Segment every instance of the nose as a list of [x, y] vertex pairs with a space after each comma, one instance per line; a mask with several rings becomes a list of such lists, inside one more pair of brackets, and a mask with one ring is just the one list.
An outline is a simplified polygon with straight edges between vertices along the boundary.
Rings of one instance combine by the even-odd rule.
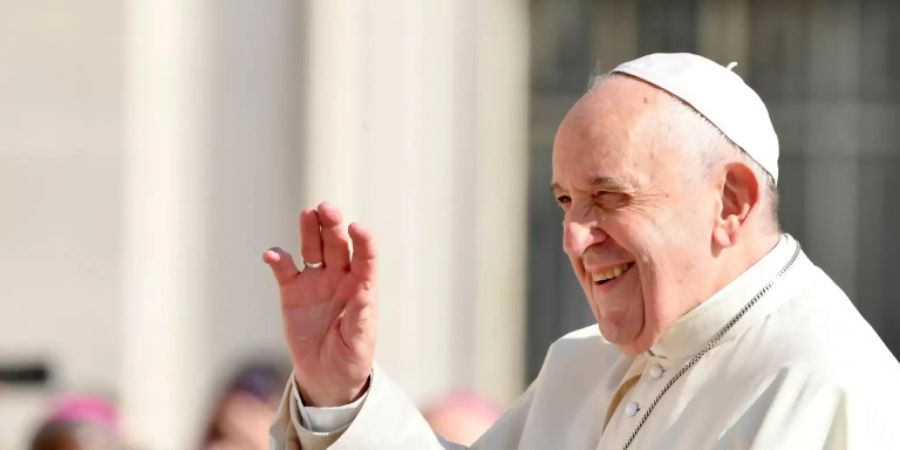
[[575, 220], [566, 220], [563, 225], [564, 229], [564, 251], [571, 257], [581, 257], [587, 249], [592, 246], [604, 242], [609, 236], [593, 222], [583, 222]]

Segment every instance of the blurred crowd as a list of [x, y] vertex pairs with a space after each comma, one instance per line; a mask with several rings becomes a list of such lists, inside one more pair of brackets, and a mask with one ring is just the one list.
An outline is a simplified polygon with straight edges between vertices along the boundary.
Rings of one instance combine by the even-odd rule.
[[[267, 430], [278, 405], [285, 383], [291, 371], [282, 364], [266, 361], [248, 363], [237, 369], [210, 404], [208, 421], [197, 448], [214, 450], [255, 450], [268, 448]], [[30, 442], [30, 450], [102, 450], [143, 449], [142, 445], [129, 438], [120, 423], [120, 413], [113, 399], [103, 395], [93, 394], [66, 394], [53, 401], [41, 423], [37, 425]]]
[[[286, 381], [291, 374], [288, 366], [269, 361], [248, 363], [237, 369], [210, 404], [208, 422], [196, 447], [205, 450], [256, 450], [268, 448], [268, 428], [278, 408]], [[122, 428], [120, 413], [113, 399], [106, 395], [89, 393], [70, 393], [59, 397], [52, 402], [41, 422], [36, 425], [29, 445], [31, 450], [109, 450], [144, 449], [139, 442], [133, 442]], [[472, 443], [500, 417], [502, 410], [500, 406], [474, 393], [459, 391], [445, 395], [425, 404], [421, 411], [437, 433], [452, 441], [468, 445]], [[8, 450], [1, 441], [0, 450]]]

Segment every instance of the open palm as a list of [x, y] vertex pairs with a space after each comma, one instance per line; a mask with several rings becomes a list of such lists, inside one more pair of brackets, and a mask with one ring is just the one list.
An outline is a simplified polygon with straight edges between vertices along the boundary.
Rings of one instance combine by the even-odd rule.
[[[282, 314], [286, 339], [292, 355], [296, 378], [305, 402], [317, 406], [334, 406], [350, 403], [364, 391], [371, 370], [377, 330], [375, 283], [375, 250], [370, 232], [357, 223], [344, 228], [339, 210], [328, 203], [322, 203], [315, 209], [304, 210], [300, 217], [301, 252], [306, 268], [302, 271], [298, 270], [290, 254], [278, 248], [267, 249], [262, 258], [270, 265], [280, 288]], [[351, 240], [353, 249], [351, 258]]]

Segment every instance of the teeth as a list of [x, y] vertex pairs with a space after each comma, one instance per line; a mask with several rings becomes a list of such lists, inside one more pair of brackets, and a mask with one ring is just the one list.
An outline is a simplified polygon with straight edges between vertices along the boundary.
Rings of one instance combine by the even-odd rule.
[[603, 272], [595, 273], [590, 274], [594, 282], [599, 282], [609, 280], [618, 277], [628, 269], [629, 263], [624, 264], [611, 268]]

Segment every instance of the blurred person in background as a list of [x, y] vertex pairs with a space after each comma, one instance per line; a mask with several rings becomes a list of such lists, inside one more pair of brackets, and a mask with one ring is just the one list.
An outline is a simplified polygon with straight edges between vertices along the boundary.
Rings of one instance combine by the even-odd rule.
[[432, 403], [422, 409], [422, 415], [435, 433], [450, 441], [465, 445], [471, 445], [502, 416], [502, 409], [496, 404], [474, 393], [462, 392], [454, 392]]
[[52, 410], [33, 437], [31, 443], [31, 450], [119, 450], [126, 447], [119, 431], [118, 413], [114, 405], [104, 398], [86, 395], [73, 395], [64, 397], [57, 401]]
[[[623, 64], [597, 79], [561, 121], [553, 146], [553, 194], [563, 212], [563, 247], [598, 324], [566, 335], [551, 346], [541, 371], [528, 389], [472, 447], [485, 450], [522, 449], [853, 449], [900, 449], [895, 407], [900, 401], [900, 364], [838, 286], [804, 254], [795, 238], [780, 231], [777, 213], [778, 141], [765, 104], [732, 69], [693, 54], [652, 54]], [[340, 210], [326, 203], [300, 213], [302, 272], [289, 254], [276, 247], [263, 253], [279, 285], [286, 340], [293, 357], [294, 375], [270, 432], [276, 449], [464, 449], [437, 436], [402, 391], [372, 362], [377, 330], [376, 255], [371, 232], [358, 224], [343, 225]]]
[[269, 442], [267, 430], [275, 414], [284, 385], [284, 380], [289, 376], [289, 370], [275, 362], [252, 362], [238, 369], [229, 382], [219, 395], [214, 405], [212, 417], [206, 431], [201, 448], [205, 450], [256, 450], [268, 448]]

